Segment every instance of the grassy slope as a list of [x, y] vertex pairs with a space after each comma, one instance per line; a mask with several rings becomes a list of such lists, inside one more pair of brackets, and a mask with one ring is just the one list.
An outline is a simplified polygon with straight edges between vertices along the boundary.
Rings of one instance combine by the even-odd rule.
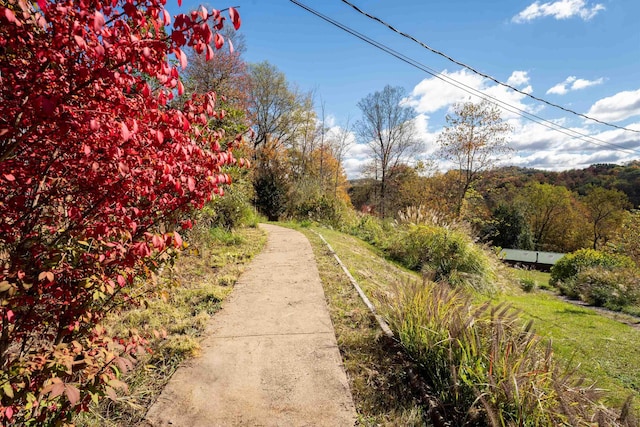
[[[336, 335], [347, 373], [358, 414], [358, 425], [369, 426], [420, 426], [424, 424], [419, 391], [410, 386], [411, 380], [408, 376], [413, 366], [401, 353], [396, 343], [385, 336], [332, 255], [317, 235], [306, 229], [302, 229], [311, 242], [318, 266]], [[350, 251], [344, 244], [350, 244], [352, 237], [322, 229], [322, 233], [326, 239], [330, 233], [334, 247], [340, 254], [344, 262], [359, 267], [351, 271], [369, 292], [375, 284], [388, 279], [387, 275], [403, 274], [378, 256], [362, 243], [352, 246]]]
[[[537, 291], [532, 293], [505, 295], [500, 296], [498, 300], [510, 302], [514, 307], [522, 310], [524, 317], [534, 319], [535, 328], [539, 334], [552, 339], [554, 350], [556, 354], [573, 365], [580, 365], [579, 372], [587, 378], [597, 382], [598, 387], [609, 390], [609, 402], [619, 406], [630, 393], [635, 395], [636, 408], [640, 408], [640, 369], [638, 369], [638, 346], [640, 346], [640, 330], [604, 316], [592, 309], [578, 306], [561, 300], [548, 292]], [[548, 273], [537, 273], [535, 279], [540, 282], [548, 281]]]
[[[545, 292], [523, 293], [517, 291], [510, 295], [502, 295], [497, 299], [508, 301], [523, 311], [524, 316], [535, 320], [535, 329], [542, 335], [552, 338], [555, 353], [573, 365], [580, 364], [580, 372], [585, 376], [597, 382], [599, 387], [610, 390], [608, 402], [619, 406], [630, 393], [639, 396], [636, 400], [636, 408], [640, 402], [640, 370], [637, 367], [637, 350], [640, 343], [640, 330], [628, 326], [600, 315], [595, 311], [565, 302]], [[332, 230], [318, 229], [331, 245], [353, 275], [375, 304], [375, 299], [371, 297], [391, 280], [419, 279], [419, 275], [405, 270], [382, 259], [376, 249], [356, 238]], [[534, 278], [539, 281], [544, 281], [547, 275], [534, 273]]]
[[[231, 291], [238, 277], [252, 257], [260, 251], [266, 242], [266, 235], [258, 228], [243, 228], [230, 232], [219, 229], [196, 228], [189, 237], [190, 247], [181, 254], [172, 270], [167, 270], [157, 283], [144, 285], [148, 290], [144, 306], [123, 311], [107, 320], [106, 326], [117, 334], [132, 328], [149, 331], [153, 353], [142, 356], [134, 370], [126, 375], [125, 380], [129, 385], [130, 393], [118, 397], [115, 401], [105, 400], [98, 406], [91, 407], [88, 413], [81, 414], [73, 421], [80, 426], [131, 426], [140, 422], [182, 360], [197, 356], [200, 351], [199, 338], [204, 331], [210, 318], [220, 307], [222, 302]], [[153, 330], [166, 332], [166, 337], [153, 338]]]

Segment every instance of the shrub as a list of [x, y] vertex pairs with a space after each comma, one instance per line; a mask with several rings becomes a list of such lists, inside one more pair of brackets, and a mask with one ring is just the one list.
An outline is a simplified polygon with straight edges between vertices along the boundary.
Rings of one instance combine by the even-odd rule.
[[625, 306], [631, 306], [640, 303], [640, 278], [637, 272], [631, 269], [627, 269], [605, 270], [597, 268], [589, 268], [579, 272], [575, 280], [575, 289], [580, 299], [591, 305], [598, 306], [602, 306], [614, 310], [619, 310]]
[[430, 274], [435, 281], [446, 281], [455, 287], [460, 286], [469, 286], [483, 292], [492, 292], [496, 289], [492, 283], [496, 278], [490, 256], [467, 235], [460, 231], [443, 227], [429, 226], [410, 226], [407, 230], [396, 235], [386, 249], [390, 257], [400, 262], [408, 268]]
[[348, 232], [373, 245], [379, 247], [384, 245], [387, 239], [387, 234], [388, 227], [383, 227], [383, 221], [373, 216], [366, 214], [362, 214], [357, 222], [352, 226]]
[[[559, 260], [551, 269], [550, 284], [557, 286], [562, 282], [566, 282], [571, 279], [576, 277], [582, 270], [592, 267], [598, 267], [610, 270], [617, 268], [633, 268], [635, 264], [629, 257], [622, 255], [611, 254], [591, 249], [582, 249], [566, 255]], [[560, 286], [561, 291], [564, 289]]]
[[[180, 106], [168, 102], [184, 90], [173, 54], [184, 69], [187, 58], [182, 49], [188, 46], [211, 57], [214, 51], [208, 44], [225, 20], [218, 10], [202, 10], [196, 15], [176, 14], [172, 31], [169, 26], [170, 14], [163, 1], [28, 1], [8, 0], [0, 2], [0, 100], [0, 200], [2, 216], [0, 223], [0, 421], [4, 425], [62, 425], [73, 412], [86, 410], [89, 401], [102, 399], [114, 387], [125, 388], [117, 378], [132, 365], [133, 355], [146, 346], [146, 338], [134, 333], [112, 338], [99, 324], [106, 314], [131, 301], [131, 291], [184, 245], [178, 229], [191, 227], [190, 214], [220, 192], [230, 179], [224, 168], [236, 162], [232, 150], [238, 140], [209, 127], [209, 119], [225, 115], [215, 110], [215, 93], [195, 94]], [[226, 10], [236, 28], [241, 24], [235, 8]]]
[[322, 195], [319, 197], [305, 200], [293, 207], [291, 214], [294, 219], [315, 221], [333, 227], [339, 227], [342, 221], [343, 213], [347, 208], [344, 203], [335, 198]]
[[536, 280], [531, 277], [524, 277], [519, 280], [521, 288], [526, 292], [531, 292], [537, 288], [537, 284]]

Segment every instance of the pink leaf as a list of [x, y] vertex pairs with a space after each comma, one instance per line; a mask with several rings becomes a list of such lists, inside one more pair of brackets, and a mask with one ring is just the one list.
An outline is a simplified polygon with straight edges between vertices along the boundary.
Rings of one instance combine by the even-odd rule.
[[79, 402], [80, 398], [80, 391], [74, 386], [70, 384], [66, 384], [65, 387], [65, 393], [70, 403], [74, 406]]
[[2, 11], [6, 19], [11, 23], [16, 23], [19, 27], [20, 22], [16, 20], [15, 14], [10, 9], [6, 8], [2, 8]]
[[195, 179], [194, 181], [193, 177], [188, 177], [188, 187], [191, 192], [192, 192], [195, 190], [196, 184]]
[[181, 95], [184, 93], [184, 87], [181, 81], [179, 79], [177, 85], [178, 90], [178, 94]]
[[239, 15], [237, 11], [234, 7], [230, 7], [229, 10], [229, 15], [232, 21], [235, 30], [239, 29], [241, 25], [241, 20]]
[[12, 310], [7, 310], [6, 313], [6, 315], [8, 322], [12, 323], [15, 316]]
[[86, 49], [87, 46], [85, 41], [82, 37], [78, 35], [74, 35], [74, 38], [77, 45], [82, 49]]
[[104, 25], [105, 23], [104, 15], [100, 12], [96, 11], [94, 15], [94, 19], [93, 23], [94, 31], [98, 32]]
[[126, 141], [129, 139], [131, 135], [129, 130], [127, 126], [123, 121], [121, 124], [121, 132], [122, 138]]
[[162, 144], [164, 140], [164, 136], [162, 132], [163, 131], [157, 130], [156, 132], [156, 136], [159, 144]]
[[5, 411], [5, 417], [9, 420], [11, 420], [13, 416], [13, 408], [11, 407], [7, 407]]
[[163, 9], [163, 24], [166, 26], [170, 25], [171, 20], [169, 12], [165, 9]]
[[183, 241], [181, 237], [178, 232], [174, 232], [174, 239], [175, 245], [176, 247], [180, 247], [183, 245]]
[[6, 180], [11, 182], [15, 181], [15, 176], [12, 174], [5, 174], [3, 175]]
[[234, 47], [231, 40], [230, 39], [227, 41], [229, 45], [229, 51], [232, 55], [234, 52]]

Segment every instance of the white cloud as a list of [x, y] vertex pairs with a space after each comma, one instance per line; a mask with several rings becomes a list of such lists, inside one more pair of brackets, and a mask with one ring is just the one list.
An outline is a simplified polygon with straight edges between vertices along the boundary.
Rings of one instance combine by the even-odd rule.
[[508, 84], [516, 87], [528, 84], [530, 79], [527, 71], [513, 71], [513, 72], [509, 78], [508, 77], [507, 84]]
[[[500, 85], [494, 84], [489, 80], [463, 69], [458, 71], [450, 72], [445, 70], [436, 77], [424, 79], [414, 87], [407, 100], [408, 105], [412, 106], [417, 112], [426, 114], [434, 112], [457, 103], [470, 101], [479, 103], [480, 97], [476, 95], [472, 95], [468, 92], [447, 82], [452, 80], [459, 86], [465, 85], [465, 89], [478, 91], [485, 95], [496, 99], [519, 109], [527, 111], [532, 111], [523, 101], [526, 96]], [[513, 82], [516, 78], [522, 84], [528, 83], [528, 77], [524, 73], [516, 71], [509, 77]], [[503, 109], [503, 117], [508, 118], [517, 117], [515, 113]], [[530, 85], [521, 90], [527, 92], [533, 91]]]
[[586, 88], [592, 86], [601, 84], [605, 81], [604, 80], [603, 78], [599, 78], [595, 80], [578, 79], [574, 81], [571, 87], [572, 90], [578, 90]]
[[587, 114], [588, 115], [603, 121], [621, 121], [634, 116], [640, 116], [640, 89], [633, 91], [623, 91], [611, 96], [599, 100], [592, 105]]
[[599, 78], [595, 80], [579, 79], [574, 76], [570, 76], [562, 82], [555, 85], [545, 92], [548, 94], [554, 94], [563, 95], [570, 91], [575, 90], [579, 90], [584, 89], [588, 87], [601, 84], [604, 82], [604, 78]]
[[584, 0], [559, 0], [554, 2], [542, 3], [536, 1], [512, 18], [512, 21], [518, 23], [528, 22], [537, 18], [550, 16], [558, 20], [571, 18], [576, 16], [586, 21], [591, 19], [600, 11], [605, 10], [604, 5], [599, 3], [592, 6], [587, 4]]

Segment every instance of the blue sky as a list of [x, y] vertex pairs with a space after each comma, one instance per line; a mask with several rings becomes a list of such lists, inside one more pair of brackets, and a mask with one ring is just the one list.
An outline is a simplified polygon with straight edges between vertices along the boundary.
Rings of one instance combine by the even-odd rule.
[[[529, 0], [444, 1], [408, 0], [351, 0], [356, 5], [433, 47], [485, 73], [549, 101], [618, 125], [640, 130], [640, 0], [555, 0], [533, 2]], [[322, 101], [333, 124], [342, 125], [349, 116], [352, 122], [360, 118], [357, 101], [388, 84], [404, 87], [418, 114], [417, 125], [425, 147], [420, 157], [429, 158], [437, 148], [436, 141], [452, 103], [478, 99], [418, 70], [334, 27], [286, 0], [222, 0], [226, 3], [203, 3], [208, 7], [237, 6], [243, 21], [241, 30], [247, 43], [246, 61], [252, 62], [269, 61], [286, 74], [288, 80], [305, 90], [315, 90], [317, 105]], [[589, 142], [547, 129], [506, 111], [503, 115], [515, 128], [510, 140], [515, 154], [504, 163], [553, 170], [584, 167], [599, 162], [621, 163], [640, 158], [640, 133], [626, 132], [594, 124], [498, 86], [432, 53], [361, 15], [339, 0], [299, 0], [304, 4], [447, 76], [522, 109], [597, 139]], [[368, 158], [365, 144], [354, 144], [345, 166], [350, 177], [355, 177]], [[194, 9], [201, 3], [184, 1], [182, 10]], [[606, 143], [628, 148], [633, 151], [616, 150]]]

